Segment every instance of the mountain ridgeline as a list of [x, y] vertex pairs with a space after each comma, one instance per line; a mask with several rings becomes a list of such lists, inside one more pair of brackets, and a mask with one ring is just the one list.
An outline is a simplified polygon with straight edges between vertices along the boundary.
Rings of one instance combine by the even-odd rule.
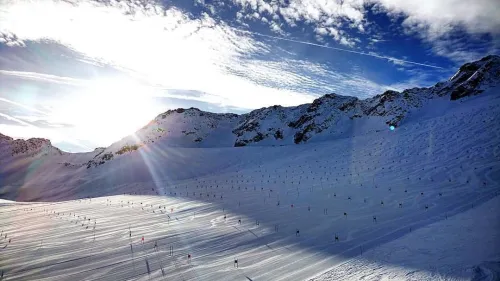
[[[273, 106], [254, 110], [246, 114], [239, 115], [228, 113], [222, 114], [205, 112], [195, 108], [169, 110], [161, 114], [134, 134], [126, 137], [107, 148], [100, 148], [90, 153], [88, 162], [81, 164], [89, 168], [100, 165], [120, 155], [132, 153], [156, 142], [173, 147], [226, 147], [291, 145], [312, 142], [354, 137], [385, 130], [390, 126], [399, 127], [413, 119], [418, 121], [426, 112], [438, 112], [441, 106], [464, 101], [485, 91], [500, 86], [500, 57], [491, 55], [477, 61], [465, 64], [448, 80], [427, 88], [413, 88], [398, 92], [390, 90], [370, 98], [362, 100], [355, 97], [332, 94], [325, 95], [308, 104], [291, 107]], [[58, 149], [51, 149], [50, 141], [41, 139], [15, 140], [1, 135], [0, 142], [11, 144], [10, 155], [35, 153], [41, 151], [62, 154]]]
[[240, 115], [232, 114], [218, 114], [205, 112], [195, 108], [170, 110], [160, 115], [136, 133], [136, 138], [128, 137], [112, 146], [118, 151], [124, 147], [133, 145], [140, 146], [157, 141], [164, 141], [173, 146], [186, 147], [222, 147], [256, 145], [277, 145], [298, 144], [314, 141], [328, 140], [362, 134], [385, 129], [391, 125], [398, 127], [415, 112], [432, 105], [435, 100], [452, 102], [480, 94], [486, 89], [498, 86], [500, 82], [500, 56], [487, 56], [481, 60], [463, 65], [452, 78], [428, 88], [413, 88], [398, 92], [389, 90], [379, 95], [363, 100], [354, 97], [331, 94], [324, 95], [311, 103], [292, 107], [273, 106], [254, 110], [249, 113]]

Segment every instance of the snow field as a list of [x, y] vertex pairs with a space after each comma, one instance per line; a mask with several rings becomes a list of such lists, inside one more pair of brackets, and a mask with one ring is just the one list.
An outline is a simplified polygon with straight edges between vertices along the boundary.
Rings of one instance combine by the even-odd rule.
[[[486, 263], [499, 246], [492, 239], [497, 234], [485, 223], [496, 218], [494, 204], [500, 191], [500, 102], [491, 95], [470, 100], [470, 106], [446, 108], [434, 115], [419, 116], [394, 131], [382, 131], [367, 135], [299, 146], [227, 148], [164, 148], [159, 144], [134, 155], [126, 155], [95, 170], [82, 188], [59, 186], [53, 196], [67, 201], [31, 203], [0, 202], [0, 231], [9, 236], [0, 240], [0, 267], [5, 273], [5, 280], [303, 280], [320, 275], [318, 280], [357, 279], [380, 280], [392, 276], [397, 279], [432, 280], [438, 278], [460, 280], [474, 275], [456, 269], [483, 264], [483, 272], [496, 267]], [[436, 257], [439, 249], [443, 252], [442, 258], [453, 257], [445, 271], [436, 275], [442, 265], [437, 258], [435, 271], [424, 261], [426, 256]], [[474, 236], [477, 249], [490, 249], [467, 256]], [[440, 243], [429, 240], [435, 234]], [[404, 253], [416, 258], [404, 260]], [[239, 267], [234, 269], [234, 259], [238, 259]], [[441, 249], [448, 236], [453, 238]], [[89, 196], [93, 199], [71, 199]]]

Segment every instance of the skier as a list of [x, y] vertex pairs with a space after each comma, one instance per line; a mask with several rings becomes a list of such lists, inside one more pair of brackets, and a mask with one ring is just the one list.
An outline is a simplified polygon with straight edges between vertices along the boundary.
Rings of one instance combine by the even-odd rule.
[[238, 261], [236, 258], [234, 261], [234, 267], [238, 268]]
[[300, 235], [300, 233], [298, 229], [296, 231], [296, 237], [299, 237]]

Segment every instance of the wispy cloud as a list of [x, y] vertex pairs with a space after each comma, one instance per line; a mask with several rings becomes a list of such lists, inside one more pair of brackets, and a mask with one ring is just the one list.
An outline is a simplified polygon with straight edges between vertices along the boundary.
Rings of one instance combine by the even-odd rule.
[[29, 111], [39, 113], [44, 115], [48, 115], [48, 113], [40, 110], [33, 107], [16, 102], [5, 98], [1, 98], [0, 96], [0, 102], [4, 102], [7, 103], [20, 107]]
[[19, 124], [26, 126], [34, 127], [36, 127], [29, 123], [14, 117], [0, 112], [0, 116], [8, 120], [13, 121]]
[[18, 71], [0, 70], [0, 75], [5, 75], [10, 76], [37, 81], [49, 82], [52, 83], [69, 85], [76, 86], [85, 86], [88, 82], [83, 80], [69, 77], [62, 77], [60, 76], [41, 73], [32, 72]]

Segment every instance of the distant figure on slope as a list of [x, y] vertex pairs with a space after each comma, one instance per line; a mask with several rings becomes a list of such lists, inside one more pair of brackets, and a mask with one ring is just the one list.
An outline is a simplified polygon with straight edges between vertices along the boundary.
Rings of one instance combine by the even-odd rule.
[[236, 258], [234, 261], [234, 267], [237, 268], [238, 268], [238, 261]]
[[300, 232], [297, 228], [296, 233], [296, 237], [299, 237], [300, 236]]
[[241, 219], [239, 219], [238, 222], [238, 224], [242, 225], [241, 224]]

